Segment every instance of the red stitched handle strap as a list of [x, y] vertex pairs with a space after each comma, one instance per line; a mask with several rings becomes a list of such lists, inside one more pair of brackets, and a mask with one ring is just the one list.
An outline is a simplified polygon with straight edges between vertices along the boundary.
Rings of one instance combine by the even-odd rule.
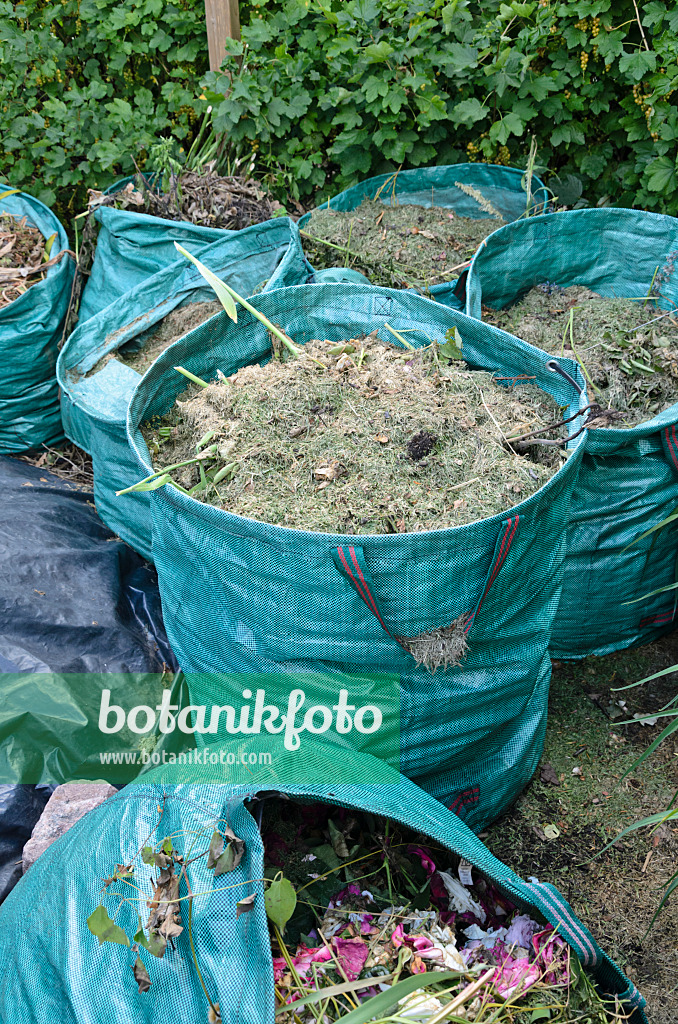
[[[337, 547], [331, 554], [339, 571], [377, 619], [386, 633], [396, 641], [406, 652], [411, 653], [409, 641], [397, 635], [387, 626], [376, 599], [370, 573], [366, 564], [362, 547], [351, 545]], [[463, 631], [468, 634], [482, 604], [505, 562], [518, 530], [520, 517], [516, 515], [504, 521], [497, 540], [491, 565], [482, 594], [474, 610], [468, 617]]]
[[678, 435], [675, 424], [665, 427], [661, 432], [662, 442], [669, 461], [674, 470], [678, 473]]
[[333, 559], [340, 572], [353, 588], [377, 619], [387, 634], [409, 653], [407, 646], [400, 638], [391, 632], [385, 622], [381, 613], [374, 594], [371, 576], [366, 564], [362, 547], [349, 546], [335, 548], [332, 553]]
[[465, 633], [469, 632], [478, 613], [487, 595], [505, 562], [518, 530], [520, 519], [518, 514], [504, 521], [497, 541], [491, 566], [483, 592], [465, 627]]

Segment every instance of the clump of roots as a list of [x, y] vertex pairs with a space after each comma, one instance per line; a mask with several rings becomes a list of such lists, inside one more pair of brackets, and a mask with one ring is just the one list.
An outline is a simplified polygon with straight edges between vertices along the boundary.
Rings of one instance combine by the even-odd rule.
[[447, 627], [437, 628], [413, 638], [403, 639], [402, 642], [418, 665], [422, 665], [434, 674], [438, 668], [447, 669], [461, 664], [466, 654], [468, 647], [466, 636], [466, 630], [470, 617], [468, 612], [459, 617]]

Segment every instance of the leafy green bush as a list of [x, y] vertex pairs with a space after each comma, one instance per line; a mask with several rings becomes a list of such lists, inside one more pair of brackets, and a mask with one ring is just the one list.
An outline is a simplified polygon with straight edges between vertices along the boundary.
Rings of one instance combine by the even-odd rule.
[[221, 74], [207, 74], [204, 86], [215, 107], [215, 127], [255, 155], [259, 171], [279, 193], [302, 197], [344, 188], [359, 178], [397, 168], [469, 160], [524, 166], [529, 134], [537, 137], [540, 163], [559, 173], [552, 186], [571, 205], [583, 191], [591, 201], [636, 205], [678, 215], [678, 112], [670, 97], [678, 84], [678, 8], [672, 3], [638, 0], [639, 20], [632, 0], [544, 0], [506, 3], [501, 0], [286, 0], [252, 5], [251, 19], [243, 31], [243, 43], [231, 42]]
[[200, 79], [207, 69], [205, 16], [202, 0], [64, 0], [48, 3], [43, 0], [23, 0], [18, 4], [0, 0], [0, 177], [52, 205], [58, 199], [58, 212], [64, 220], [84, 204], [86, 187], [105, 188], [123, 173], [134, 172], [133, 157], [144, 159], [145, 151], [161, 134], [174, 133], [179, 141], [190, 135], [197, 114], [207, 105], [198, 98]]

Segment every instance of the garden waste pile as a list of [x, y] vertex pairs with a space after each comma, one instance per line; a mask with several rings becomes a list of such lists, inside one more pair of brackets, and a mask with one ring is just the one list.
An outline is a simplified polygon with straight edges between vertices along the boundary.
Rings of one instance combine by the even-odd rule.
[[101, 205], [111, 206], [117, 209], [141, 212], [172, 221], [186, 221], [197, 225], [228, 230], [238, 230], [270, 219], [278, 212], [284, 212], [280, 203], [270, 197], [257, 181], [233, 175], [223, 176], [208, 168], [204, 172], [189, 171], [169, 176], [169, 180], [152, 184], [141, 173], [117, 190], [106, 193], [90, 190], [90, 210]]
[[649, 419], [675, 403], [678, 386], [678, 310], [662, 310], [652, 297], [637, 301], [625, 298], [605, 298], [582, 286], [561, 287], [546, 281], [534, 287], [517, 303], [503, 310], [483, 309], [483, 319], [553, 354], [578, 360], [587, 381], [591, 400], [619, 414], [613, 418], [599, 418], [592, 426], [632, 427]]
[[467, 1021], [527, 1022], [542, 1019], [591, 1023], [625, 1019], [612, 1000], [604, 1001], [557, 930], [515, 907], [501, 891], [464, 860], [404, 826], [369, 813], [279, 798], [265, 800], [261, 824], [265, 852], [264, 875], [271, 882], [267, 894], [278, 1019], [287, 1024], [337, 1021], [353, 1010], [362, 1020]]
[[30, 287], [43, 279], [46, 272], [57, 260], [48, 260], [55, 234], [46, 240], [38, 228], [28, 223], [26, 216], [18, 217], [0, 210], [0, 308], [8, 305], [27, 291]]
[[461, 358], [460, 333], [451, 328], [445, 344], [410, 350], [380, 341], [377, 332], [345, 342], [311, 341], [295, 355], [247, 366], [206, 386], [193, 384], [168, 415], [145, 424], [145, 437], [157, 469], [194, 497], [261, 522], [323, 532], [358, 534], [399, 533], [446, 528], [493, 515], [538, 491], [568, 458], [558, 445], [528, 448], [528, 455], [516, 454], [510, 440], [562, 419], [556, 401], [527, 380], [496, 381], [491, 373], [467, 369]]
[[490, 215], [478, 220], [460, 216], [449, 208], [398, 203], [386, 205], [378, 199], [366, 199], [355, 209], [342, 212], [324, 206], [314, 210], [303, 230], [305, 248], [313, 265], [318, 269], [333, 267], [342, 262], [363, 272], [373, 284], [388, 287], [413, 287], [424, 288], [455, 279], [473, 255], [481, 241], [504, 223], [500, 214], [476, 189], [470, 189], [479, 196], [479, 209]]
[[158, 356], [175, 341], [213, 316], [222, 311], [223, 307], [218, 301], [189, 302], [173, 310], [152, 329], [121, 348], [108, 353], [87, 372], [86, 376], [90, 377], [101, 371], [108, 362], [115, 360], [129, 366], [142, 376]]

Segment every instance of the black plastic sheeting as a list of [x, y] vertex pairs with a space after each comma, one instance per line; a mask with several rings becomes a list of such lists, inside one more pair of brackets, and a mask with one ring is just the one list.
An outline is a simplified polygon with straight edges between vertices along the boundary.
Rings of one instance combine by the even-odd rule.
[[0, 457], [0, 657], [3, 671], [59, 672], [154, 672], [177, 667], [163, 627], [155, 570], [104, 526], [94, 510], [91, 494], [80, 491], [50, 473], [16, 459]]
[[[43, 470], [13, 458], [0, 457], [0, 696], [2, 700], [2, 673], [154, 673], [177, 668], [164, 631], [155, 569], [107, 529], [96, 514], [91, 495]], [[54, 786], [0, 785], [0, 903], [21, 877], [21, 852]]]

